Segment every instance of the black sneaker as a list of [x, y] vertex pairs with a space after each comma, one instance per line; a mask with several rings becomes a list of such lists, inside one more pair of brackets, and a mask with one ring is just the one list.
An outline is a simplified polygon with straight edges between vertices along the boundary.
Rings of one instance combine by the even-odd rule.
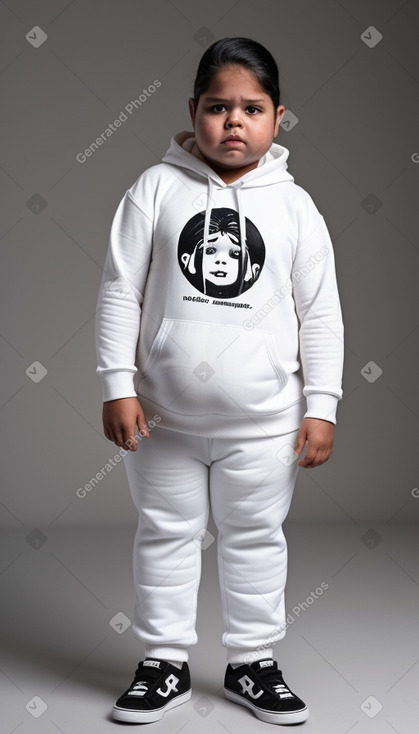
[[188, 663], [185, 661], [180, 669], [168, 662], [157, 658], [148, 657], [139, 663], [133, 682], [127, 690], [118, 699], [113, 708], [113, 718], [122, 721], [136, 723], [146, 723], [160, 720], [166, 711], [175, 707], [189, 700], [192, 694], [190, 674]]
[[226, 698], [251, 709], [256, 716], [263, 721], [275, 724], [295, 724], [304, 722], [308, 717], [309, 713], [308, 708], [303, 701], [290, 690], [283, 680], [282, 671], [278, 670], [277, 662], [270, 658], [258, 660], [249, 665], [244, 664], [234, 669], [228, 664], [225, 675], [224, 686], [224, 693]]

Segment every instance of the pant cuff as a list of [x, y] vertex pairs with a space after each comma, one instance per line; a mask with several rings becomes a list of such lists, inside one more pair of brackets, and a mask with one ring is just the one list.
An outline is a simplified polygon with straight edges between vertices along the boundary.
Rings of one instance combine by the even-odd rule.
[[183, 647], [169, 646], [153, 646], [155, 647], [144, 646], [145, 653], [145, 657], [152, 657], [176, 661], [181, 662], [188, 661], [188, 649]]
[[231, 663], [233, 664], [240, 663], [251, 664], [257, 660], [273, 657], [273, 648], [253, 649], [236, 648], [230, 647], [227, 650], [227, 663]]

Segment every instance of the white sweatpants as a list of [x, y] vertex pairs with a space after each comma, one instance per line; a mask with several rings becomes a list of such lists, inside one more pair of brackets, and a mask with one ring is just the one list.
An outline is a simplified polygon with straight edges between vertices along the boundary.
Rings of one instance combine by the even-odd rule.
[[149, 438], [140, 441], [136, 452], [128, 452], [124, 459], [131, 494], [139, 515], [133, 558], [134, 581], [137, 599], [132, 630], [143, 644], [146, 655], [177, 660], [188, 660], [188, 646], [197, 644], [196, 621], [198, 588], [201, 575], [201, 553], [207, 542], [205, 536], [210, 502], [217, 533], [218, 569], [223, 611], [222, 645], [227, 647], [227, 662], [249, 662], [272, 655], [272, 645], [284, 637], [286, 630], [286, 617], [284, 595], [287, 572], [287, 546], [282, 527], [290, 506], [299, 467], [293, 448], [298, 431], [279, 436], [250, 439], [211, 439], [154, 427]]

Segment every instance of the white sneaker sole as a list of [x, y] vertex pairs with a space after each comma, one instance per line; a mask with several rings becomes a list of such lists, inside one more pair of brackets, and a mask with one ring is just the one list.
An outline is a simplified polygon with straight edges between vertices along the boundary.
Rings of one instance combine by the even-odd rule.
[[261, 720], [268, 723], [279, 724], [296, 724], [306, 721], [309, 715], [309, 710], [307, 706], [300, 711], [283, 713], [274, 712], [259, 708], [246, 699], [224, 687], [224, 694], [227, 699], [244, 706], [247, 707]]
[[191, 698], [192, 692], [192, 688], [186, 692], [172, 699], [164, 706], [158, 709], [147, 711], [137, 711], [130, 709], [121, 708], [115, 705], [112, 714], [114, 719], [127, 722], [136, 723], [148, 723], [160, 720], [167, 711], [176, 707], [186, 702]]

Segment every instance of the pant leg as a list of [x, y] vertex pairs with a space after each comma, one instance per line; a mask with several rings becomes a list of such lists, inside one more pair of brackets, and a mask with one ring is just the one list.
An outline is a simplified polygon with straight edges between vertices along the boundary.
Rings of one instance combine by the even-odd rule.
[[131, 494], [138, 513], [138, 526], [134, 542], [133, 559], [134, 581], [137, 599], [134, 614], [133, 631], [143, 644], [147, 655], [183, 660], [188, 660], [187, 646], [197, 644], [196, 626], [197, 596], [201, 573], [201, 546], [197, 537], [207, 525], [209, 510], [208, 481], [208, 466], [205, 462], [208, 452], [208, 440], [156, 427], [148, 438], [140, 441], [136, 452], [129, 452], [124, 459]]
[[223, 608], [224, 630], [221, 643], [227, 648], [227, 662], [251, 662], [255, 659], [272, 656], [272, 645], [284, 637], [286, 630], [285, 589], [287, 574], [287, 546], [282, 526], [289, 509], [299, 468], [292, 450], [299, 430], [280, 436], [234, 441], [214, 440], [212, 446], [213, 463], [210, 468], [210, 493], [212, 512], [218, 531], [218, 567]]

